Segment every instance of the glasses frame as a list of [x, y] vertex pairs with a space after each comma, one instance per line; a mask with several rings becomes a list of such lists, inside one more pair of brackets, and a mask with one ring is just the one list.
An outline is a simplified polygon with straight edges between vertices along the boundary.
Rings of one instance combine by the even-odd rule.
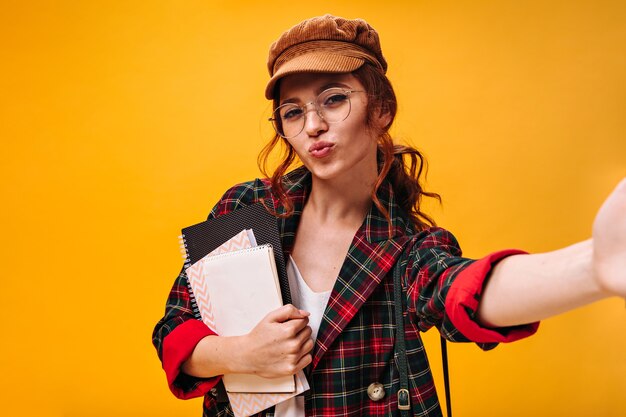
[[[346, 120], [351, 113], [351, 101], [350, 97], [352, 93], [366, 92], [363, 90], [348, 89], [340, 87], [331, 87], [326, 89], [318, 94], [314, 101], [311, 101], [298, 106], [294, 103], [286, 103], [275, 108], [272, 113], [274, 117], [267, 118], [277, 134], [284, 139], [290, 139], [299, 135], [304, 130], [306, 123], [306, 115], [308, 112], [308, 106], [313, 105], [318, 116], [327, 123], [332, 124], [339, 123]], [[336, 121], [330, 121], [324, 117], [323, 110], [318, 103], [319, 98], [330, 90], [338, 90], [345, 94], [347, 97], [349, 108], [347, 114], [343, 119]], [[288, 136], [281, 133], [277, 125], [278, 122], [282, 122], [279, 118], [275, 117], [277, 111], [285, 106], [294, 106], [301, 109], [303, 118], [302, 128], [295, 134]]]

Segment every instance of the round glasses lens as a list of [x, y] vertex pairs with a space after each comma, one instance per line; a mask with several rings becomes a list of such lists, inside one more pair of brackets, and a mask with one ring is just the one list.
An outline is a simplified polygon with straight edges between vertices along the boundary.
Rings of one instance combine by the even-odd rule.
[[[315, 109], [319, 116], [328, 123], [337, 123], [343, 121], [349, 116], [351, 109], [351, 104], [349, 96], [352, 91], [339, 88], [329, 88], [318, 95], [314, 103]], [[288, 139], [296, 136], [302, 132], [304, 128], [306, 120], [306, 113], [313, 110], [304, 105], [302, 106], [292, 103], [288, 103], [282, 105], [275, 109], [271, 120], [274, 128], [277, 133], [284, 138]]]
[[302, 130], [304, 126], [304, 112], [303, 108], [292, 103], [288, 103], [280, 106], [274, 110], [272, 121], [274, 128], [279, 135], [285, 138], [293, 137], [299, 134]]
[[321, 92], [316, 101], [322, 115], [328, 123], [336, 123], [345, 120], [348, 116], [351, 109], [351, 105], [349, 95], [350, 92], [339, 88], [331, 88]]

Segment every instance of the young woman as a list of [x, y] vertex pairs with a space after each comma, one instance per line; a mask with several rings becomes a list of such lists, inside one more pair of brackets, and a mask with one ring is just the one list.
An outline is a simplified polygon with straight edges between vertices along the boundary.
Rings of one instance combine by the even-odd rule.
[[[208, 217], [216, 217], [261, 200], [270, 204], [278, 218], [294, 303], [267, 314], [249, 334], [237, 337], [219, 337], [193, 316], [184, 270], [178, 277], [168, 299], [166, 313], [154, 330], [153, 339], [173, 393], [182, 399], [204, 395], [204, 415], [230, 415], [228, 403], [217, 402], [215, 391], [222, 373], [251, 373], [267, 377], [290, 375], [305, 368], [311, 390], [260, 414], [281, 416], [398, 415], [399, 376], [394, 353], [395, 332], [393, 278], [395, 267], [401, 272], [412, 415], [439, 416], [441, 411], [419, 333], [435, 326], [449, 341], [474, 341], [485, 349], [534, 334], [541, 319], [606, 297], [626, 294], [626, 180], [622, 182], [601, 208], [595, 221], [593, 239], [550, 253], [529, 255], [519, 251], [501, 251], [477, 260], [463, 258], [454, 236], [434, 223], [420, 208], [421, 197], [439, 197], [421, 189], [422, 157], [415, 149], [394, 145], [388, 130], [394, 119], [397, 106], [393, 90], [385, 74], [387, 66], [375, 30], [363, 20], [348, 20], [328, 15], [307, 20], [284, 33], [271, 47], [268, 65], [271, 77], [265, 96], [274, 102], [273, 124], [277, 134], [260, 155], [261, 163], [281, 140], [288, 150], [282, 163], [269, 178], [237, 185], [227, 191]], [[297, 157], [303, 166], [287, 172]]]

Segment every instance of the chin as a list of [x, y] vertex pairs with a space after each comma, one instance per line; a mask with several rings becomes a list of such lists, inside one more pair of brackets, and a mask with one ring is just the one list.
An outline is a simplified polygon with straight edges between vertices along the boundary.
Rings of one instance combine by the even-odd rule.
[[342, 170], [337, 167], [332, 166], [320, 166], [316, 164], [312, 166], [310, 165], [305, 165], [312, 175], [314, 177], [321, 180], [331, 180], [342, 176], [342, 174], [346, 174]]
[[333, 171], [324, 169], [320, 170], [317, 170], [313, 169], [315, 170], [310, 170], [313, 177], [322, 180], [328, 181], [338, 177], [339, 174], [334, 173]]

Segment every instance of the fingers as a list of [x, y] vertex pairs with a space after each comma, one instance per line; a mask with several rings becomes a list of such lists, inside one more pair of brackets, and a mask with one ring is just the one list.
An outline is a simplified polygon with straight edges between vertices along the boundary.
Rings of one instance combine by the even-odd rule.
[[270, 321], [277, 322], [285, 322], [292, 319], [302, 319], [307, 318], [311, 314], [303, 310], [298, 309], [294, 306], [290, 304], [287, 304], [271, 312], [266, 316]]
[[304, 353], [311, 353], [314, 346], [314, 342], [313, 339], [309, 338], [303, 343], [301, 351]]
[[296, 370], [296, 372], [302, 370], [312, 362], [312, 354], [308, 353], [301, 358], [295, 366]]
[[[289, 355], [288, 363], [292, 363], [288, 367], [288, 373], [293, 374], [301, 370], [307, 366], [312, 362], [312, 350], [314, 346], [314, 341], [309, 337], [302, 341], [303, 342], [297, 350], [293, 354]], [[302, 333], [310, 336], [310, 332], [303, 331]]]
[[284, 352], [288, 354], [297, 356], [298, 359], [304, 354], [310, 351], [313, 347], [313, 343], [311, 337], [312, 331], [309, 326], [305, 326], [302, 330], [285, 340]]
[[296, 334], [296, 338], [298, 341], [300, 346], [304, 345], [307, 341], [311, 340], [312, 331], [311, 327], [307, 325], [299, 331], [297, 335]]

